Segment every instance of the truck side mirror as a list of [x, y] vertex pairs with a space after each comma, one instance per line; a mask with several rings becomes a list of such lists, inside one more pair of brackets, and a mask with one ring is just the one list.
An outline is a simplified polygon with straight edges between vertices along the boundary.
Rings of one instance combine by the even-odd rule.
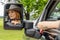
[[4, 29], [15, 30], [19, 30], [23, 28], [23, 5], [22, 4], [18, 4], [10, 3], [11, 4], [7, 4], [5, 5], [4, 14]]
[[32, 21], [28, 21], [28, 20], [24, 22], [25, 24], [25, 28], [24, 26], [25, 30], [25, 34], [26, 36], [38, 39], [40, 39], [42, 35], [41, 35], [39, 31], [33, 28], [33, 26], [34, 22]]
[[39, 39], [41, 37], [41, 33], [40, 35], [39, 31], [35, 30], [33, 27], [34, 22], [28, 20], [24, 21], [23, 18], [23, 5], [21, 4], [16, 4], [12, 3], [14, 4], [11, 3], [10, 4], [6, 4], [5, 6], [4, 15], [4, 29], [9, 30], [20, 30], [24, 28], [25, 30], [25, 35], [31, 37]]

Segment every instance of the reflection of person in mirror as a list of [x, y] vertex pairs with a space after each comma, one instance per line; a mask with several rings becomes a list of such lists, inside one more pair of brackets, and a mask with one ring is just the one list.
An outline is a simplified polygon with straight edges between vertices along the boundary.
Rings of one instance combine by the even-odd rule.
[[[21, 24], [21, 21], [19, 20], [21, 16], [20, 15], [20, 7], [19, 7], [15, 5], [11, 5], [9, 9], [7, 10], [8, 12], [8, 16], [11, 21], [10, 22], [15, 25], [17, 24]], [[8, 22], [8, 24], [9, 24], [9, 23]]]

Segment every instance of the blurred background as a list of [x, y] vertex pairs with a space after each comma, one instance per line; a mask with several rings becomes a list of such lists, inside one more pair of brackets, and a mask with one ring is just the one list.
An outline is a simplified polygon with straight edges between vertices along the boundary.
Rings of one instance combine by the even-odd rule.
[[[6, 3], [11, 2], [16, 2], [22, 4], [23, 4], [24, 8], [24, 19], [29, 20], [36, 20], [41, 14], [44, 8], [48, 1], [49, 0], [0, 0], [0, 40], [39, 40], [41, 39], [36, 39], [25, 36], [24, 32], [24, 28], [23, 30], [4, 30], [4, 19], [3, 21], [4, 17], [4, 7]], [[26, 16], [27, 14], [28, 16], [29, 17]], [[42, 38], [42, 40], [43, 40], [43, 39]]]

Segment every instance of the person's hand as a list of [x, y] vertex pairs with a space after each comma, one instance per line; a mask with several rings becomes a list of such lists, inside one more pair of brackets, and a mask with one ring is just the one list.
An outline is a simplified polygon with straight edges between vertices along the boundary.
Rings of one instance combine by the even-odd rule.
[[50, 29], [55, 29], [59, 28], [59, 21], [41, 21], [43, 22], [39, 22], [37, 25], [38, 28], [41, 29], [45, 30]]
[[44, 30], [48, 29], [46, 25], [45, 26], [45, 22], [39, 22], [37, 25], [38, 28]]
[[53, 38], [51, 35], [47, 36], [51, 39], [49, 40], [54, 40], [54, 36]]
[[48, 36], [45, 36], [47, 40], [49, 39], [50, 40], [54, 40], [56, 36], [55, 33], [47, 32], [49, 31], [45, 31], [43, 32], [48, 34], [43, 34]]

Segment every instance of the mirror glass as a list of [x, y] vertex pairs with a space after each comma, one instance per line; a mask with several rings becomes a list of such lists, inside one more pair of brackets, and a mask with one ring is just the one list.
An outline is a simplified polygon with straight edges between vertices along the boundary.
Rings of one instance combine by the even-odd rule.
[[22, 29], [23, 27], [23, 5], [21, 4], [6, 4], [5, 6], [4, 19], [4, 28], [7, 29]]

